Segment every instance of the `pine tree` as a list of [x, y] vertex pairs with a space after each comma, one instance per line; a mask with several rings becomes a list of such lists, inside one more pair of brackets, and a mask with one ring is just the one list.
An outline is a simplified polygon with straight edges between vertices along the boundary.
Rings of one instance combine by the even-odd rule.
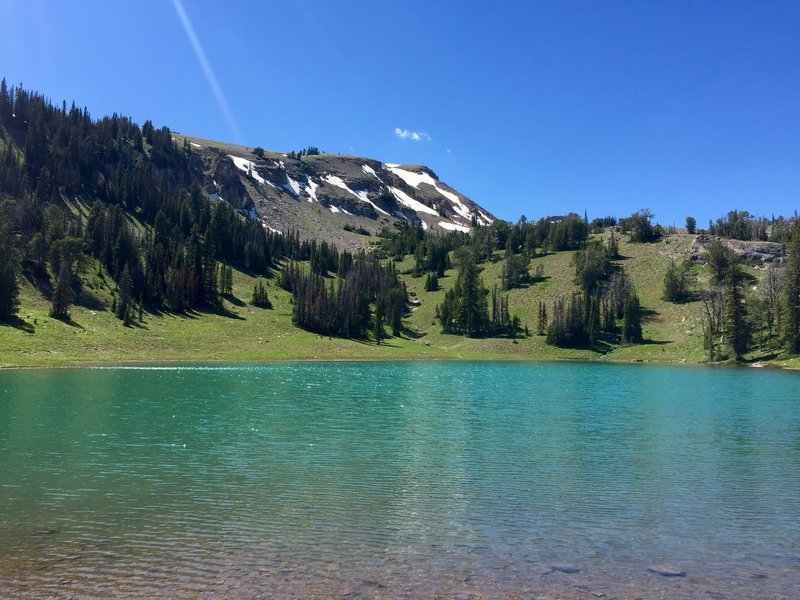
[[752, 329], [748, 318], [747, 309], [744, 301], [743, 282], [743, 274], [738, 263], [733, 263], [728, 270], [725, 283], [725, 309], [724, 322], [726, 342], [736, 360], [741, 360], [743, 355], [749, 348], [752, 342]]
[[118, 318], [123, 321], [125, 326], [129, 326], [132, 318], [133, 302], [132, 294], [133, 288], [133, 282], [127, 264], [123, 270], [118, 286], [120, 297], [119, 303], [117, 304], [115, 313]]
[[663, 299], [667, 301], [675, 303], [681, 301], [683, 294], [682, 283], [678, 267], [675, 262], [672, 262], [667, 269], [664, 279], [663, 286]]
[[544, 335], [547, 331], [547, 314], [545, 304], [541, 299], [538, 304], [537, 335]]
[[439, 310], [440, 319], [444, 333], [464, 334], [470, 337], [479, 337], [485, 333], [489, 322], [487, 300], [487, 292], [479, 276], [479, 271], [471, 257], [467, 256], [463, 260], [455, 283], [452, 289], [447, 292], [444, 300]]
[[439, 287], [438, 278], [435, 272], [429, 272], [426, 277], [425, 290], [430, 292], [437, 291]]
[[7, 227], [0, 223], [0, 321], [15, 316], [19, 308], [19, 283], [18, 279], [19, 261], [19, 255], [12, 242], [12, 238]]
[[712, 273], [712, 279], [715, 284], [721, 284], [725, 282], [729, 271], [738, 260], [737, 256], [731, 248], [718, 241], [713, 241], [707, 248], [705, 259]]
[[635, 292], [630, 292], [625, 303], [623, 318], [622, 337], [621, 341], [623, 345], [641, 343], [643, 340], [641, 322], [641, 310], [638, 297]]
[[385, 336], [384, 325], [384, 313], [383, 311], [382, 302], [378, 301], [376, 304], [376, 308], [374, 316], [373, 327], [373, 333], [376, 344], [380, 345], [381, 342]]
[[620, 258], [618, 240], [613, 231], [612, 231], [609, 238], [608, 243], [608, 254], [609, 258], [615, 260]]
[[6, 121], [10, 118], [13, 111], [11, 99], [6, 82], [4, 77], [0, 83], [0, 121]]
[[60, 268], [57, 283], [53, 295], [50, 315], [54, 318], [61, 320], [68, 320], [70, 316], [69, 313], [69, 307], [72, 300], [72, 291], [71, 287], [72, 273], [67, 262], [62, 262]]
[[789, 246], [789, 253], [782, 288], [782, 316], [781, 321], [784, 344], [787, 351], [792, 354], [800, 354], [800, 221], [795, 220], [792, 230]]
[[258, 281], [254, 287], [251, 303], [253, 305], [262, 308], [272, 308], [271, 302], [269, 301], [267, 293], [266, 288], [262, 282]]
[[206, 238], [202, 246], [202, 298], [209, 306], [218, 306], [220, 303], [218, 289], [218, 285], [216, 263], [214, 255], [214, 245], [209, 234]]

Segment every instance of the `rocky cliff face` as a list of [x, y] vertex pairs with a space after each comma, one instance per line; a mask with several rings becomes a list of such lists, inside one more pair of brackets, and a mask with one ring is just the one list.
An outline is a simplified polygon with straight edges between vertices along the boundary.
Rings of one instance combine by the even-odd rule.
[[[391, 164], [365, 158], [321, 153], [297, 157], [277, 152], [267, 152], [257, 155], [251, 149], [188, 138], [204, 163], [204, 186], [212, 201], [227, 201], [243, 214], [260, 220], [265, 226], [278, 231], [296, 230], [304, 237], [327, 239], [343, 247], [355, 248], [364, 246], [372, 235], [400, 220], [418, 224], [427, 230], [469, 231], [474, 224], [489, 225], [496, 217], [468, 198], [443, 182], [428, 167]], [[177, 133], [176, 138], [181, 142], [185, 136]]]
[[765, 262], [782, 261], [786, 256], [786, 247], [780, 243], [761, 241], [746, 241], [726, 239], [705, 235], [697, 235], [690, 249], [690, 259], [697, 264], [706, 264], [705, 256], [708, 245], [715, 241], [719, 241], [730, 248], [743, 260], [750, 262]]

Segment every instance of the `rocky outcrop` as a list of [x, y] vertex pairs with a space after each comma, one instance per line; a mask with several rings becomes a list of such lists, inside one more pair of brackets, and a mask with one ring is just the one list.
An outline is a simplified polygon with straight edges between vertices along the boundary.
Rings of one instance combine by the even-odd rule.
[[249, 211], [253, 204], [252, 199], [241, 180], [240, 172], [224, 153], [211, 149], [205, 156], [207, 167], [205, 171], [206, 175], [205, 187], [209, 194], [216, 199], [223, 199], [239, 210]]
[[691, 260], [697, 264], [705, 264], [705, 255], [710, 244], [715, 241], [719, 241], [733, 250], [742, 260], [750, 262], [765, 262], [782, 261], [787, 256], [785, 245], [773, 242], [759, 241], [748, 241], [725, 239], [701, 234], [696, 237], [690, 249], [689, 255]]

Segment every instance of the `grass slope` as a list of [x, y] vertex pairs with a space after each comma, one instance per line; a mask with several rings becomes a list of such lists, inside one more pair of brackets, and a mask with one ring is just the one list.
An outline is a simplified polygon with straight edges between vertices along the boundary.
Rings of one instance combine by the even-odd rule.
[[[304, 331], [292, 326], [290, 295], [275, 286], [274, 280], [265, 280], [273, 309], [259, 309], [248, 304], [256, 278], [234, 271], [234, 296], [224, 301], [222, 311], [181, 315], [144, 313], [142, 322], [127, 328], [110, 312], [115, 286], [91, 261], [83, 274], [86, 303], [72, 307], [70, 324], [49, 318], [50, 302], [28, 281], [22, 282], [20, 317], [11, 324], [0, 324], [0, 367], [29, 367], [142, 362], [183, 361], [355, 360], [472, 359], [505, 360], [586, 360], [703, 363], [701, 308], [699, 301], [676, 305], [661, 300], [663, 275], [672, 258], [686, 254], [693, 237], [679, 234], [653, 244], [619, 244], [624, 259], [618, 262], [633, 280], [648, 316], [644, 326], [646, 344], [617, 348], [603, 355], [589, 350], [562, 349], [547, 345], [543, 337], [534, 335], [538, 300], [543, 300], [549, 309], [555, 296], [574, 291], [572, 252], [556, 253], [533, 259], [543, 264], [546, 280], [528, 288], [510, 291], [509, 306], [533, 334], [519, 339], [473, 339], [441, 334], [434, 310], [456, 278], [453, 270], [440, 280], [441, 289], [432, 293], [424, 291], [424, 277], [404, 276], [408, 289], [421, 301], [406, 321], [407, 329], [401, 337], [389, 337], [382, 343], [331, 338]], [[484, 264], [483, 279], [488, 288], [499, 282], [502, 261]], [[778, 366], [800, 368], [800, 358], [773, 361]], [[402, 270], [411, 271], [412, 260], [408, 258], [397, 266]], [[704, 269], [697, 269], [702, 283]]]

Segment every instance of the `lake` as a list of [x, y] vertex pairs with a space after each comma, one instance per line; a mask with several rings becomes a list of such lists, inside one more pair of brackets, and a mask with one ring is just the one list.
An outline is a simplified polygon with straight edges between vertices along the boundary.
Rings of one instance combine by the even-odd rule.
[[766, 370], [561, 363], [322, 363], [0, 371], [0, 597], [64, 597], [462, 598], [483, 597], [633, 598], [796, 598], [800, 585], [800, 375]]

